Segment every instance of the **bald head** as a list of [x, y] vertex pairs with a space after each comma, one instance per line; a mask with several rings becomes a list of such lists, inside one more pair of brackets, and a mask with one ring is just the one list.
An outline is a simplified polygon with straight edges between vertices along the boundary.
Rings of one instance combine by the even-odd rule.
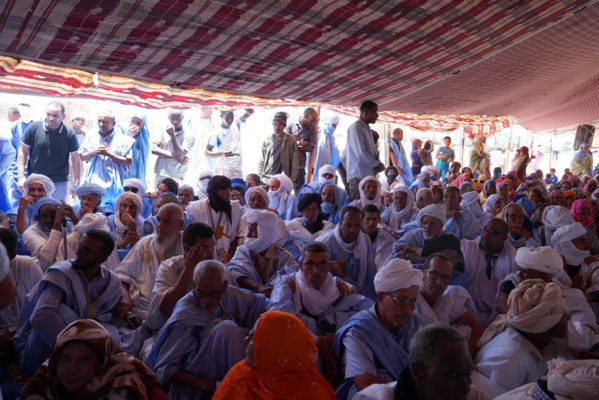
[[183, 219], [184, 215], [181, 207], [174, 203], [170, 203], [164, 205], [160, 208], [156, 217], [157, 222], [156, 229], [156, 234], [160, 239], [177, 237], [176, 235], [180, 234], [184, 224]]

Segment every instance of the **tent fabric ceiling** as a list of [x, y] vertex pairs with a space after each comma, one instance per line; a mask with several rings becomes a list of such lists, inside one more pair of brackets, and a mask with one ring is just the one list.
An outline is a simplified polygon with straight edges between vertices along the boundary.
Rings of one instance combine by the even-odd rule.
[[[353, 111], [366, 98], [375, 99], [391, 121], [403, 112], [431, 120], [442, 114], [454, 114], [452, 124], [464, 125], [476, 118], [459, 115], [509, 116], [501, 124], [508, 125], [516, 118], [530, 130], [547, 130], [599, 118], [598, 102], [599, 98], [599, 43], [593, 35], [599, 27], [599, 5], [596, 0], [514, 0], [510, 1], [456, 0], [419, 1], [277, 0], [166, 1], [162, 0], [8, 0], [0, 9], [0, 55], [86, 71], [95, 71], [178, 87], [261, 97], [267, 99], [293, 99], [305, 103], [324, 103]], [[483, 132], [497, 127], [491, 123], [475, 123], [472, 132]]]

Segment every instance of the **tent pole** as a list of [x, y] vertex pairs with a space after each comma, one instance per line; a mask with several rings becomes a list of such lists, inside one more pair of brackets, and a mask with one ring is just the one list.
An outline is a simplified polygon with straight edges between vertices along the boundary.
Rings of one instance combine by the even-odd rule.
[[384, 141], [387, 145], [386, 147], [385, 145], [386, 150], [385, 161], [386, 159], [385, 166], [386, 167], [390, 165], [391, 165], [390, 156], [391, 149], [390, 146], [391, 135], [390, 134], [390, 124], [386, 123], [385, 125], [384, 123]]
[[[549, 158], [549, 169], [553, 168], [552, 167], [553, 155], [553, 139], [554, 137], [553, 134], [550, 138]], [[548, 170], [547, 172], [549, 172]]]
[[[309, 158], [307, 171], [306, 176], [306, 183], [310, 183], [313, 177], [313, 172], [314, 174], [313, 167], [317, 148], [316, 148], [311, 152], [309, 154]], [[318, 124], [316, 124], [315, 129], [315, 143], [317, 143], [317, 147], [318, 147], [319, 133], [320, 129]], [[320, 119], [320, 114], [321, 108], [322, 107], [318, 106], [316, 112], [317, 110], [317, 121], [321, 120]]]
[[506, 151], [505, 159], [502, 172], [503, 174], [507, 174], [507, 170], [508, 166], [512, 143], [512, 137], [513, 129], [511, 125], [510, 128], [508, 139], [508, 143]]
[[461, 145], [460, 160], [460, 164], [462, 165], [462, 169], [464, 166], [464, 151], [465, 145], [464, 130], [463, 126], [460, 126], [460, 141]]

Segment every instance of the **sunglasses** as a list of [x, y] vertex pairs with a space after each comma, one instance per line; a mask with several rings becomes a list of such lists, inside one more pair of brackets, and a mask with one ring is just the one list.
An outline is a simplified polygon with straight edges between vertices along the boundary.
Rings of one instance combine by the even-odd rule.
[[130, 191], [134, 193], [138, 193], [139, 189], [135, 187], [132, 187], [127, 186], [123, 187], [123, 190], [126, 191]]

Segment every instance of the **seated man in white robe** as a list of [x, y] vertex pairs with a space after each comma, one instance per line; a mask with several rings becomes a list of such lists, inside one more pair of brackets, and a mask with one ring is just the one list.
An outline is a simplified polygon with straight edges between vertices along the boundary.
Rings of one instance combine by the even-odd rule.
[[500, 214], [500, 218], [507, 222], [508, 226], [508, 241], [517, 249], [524, 246], [532, 248], [541, 246], [540, 241], [535, 238], [532, 231], [532, 225], [524, 208], [520, 204], [512, 203], [505, 206]]
[[73, 224], [77, 224], [80, 219], [85, 215], [89, 213], [93, 214], [98, 212], [108, 216], [114, 213], [105, 208], [107, 207], [100, 206], [102, 202], [102, 196], [106, 194], [106, 189], [98, 184], [92, 183], [88, 183], [79, 186], [75, 191], [75, 193], [79, 200], [79, 203], [73, 207], [77, 220], [73, 220]]
[[535, 382], [547, 373], [547, 361], [557, 357], [571, 357], [568, 352], [566, 343], [561, 339], [567, 338], [568, 324], [560, 287], [554, 283], [547, 283], [538, 279], [530, 279], [520, 283], [508, 296], [508, 312], [503, 318], [499, 318], [487, 328], [479, 343], [481, 348], [476, 357], [476, 369], [507, 392], [527, 383]]
[[241, 207], [238, 201], [231, 201], [231, 180], [226, 177], [217, 175], [210, 178], [207, 188], [208, 197], [197, 201], [191, 202], [186, 209], [188, 217], [191, 222], [195, 221], [204, 223], [210, 226], [213, 230], [216, 243], [215, 250], [215, 258], [224, 263], [228, 262], [233, 256], [237, 247], [239, 238], [238, 232], [240, 223], [241, 213]]
[[566, 312], [569, 316], [568, 327], [568, 339], [569, 347], [580, 352], [594, 352], [593, 346], [597, 346], [596, 350], [599, 350], [599, 327], [595, 315], [584, 294], [581, 290], [570, 287], [571, 281], [563, 269], [563, 265], [560, 255], [549, 247], [531, 248], [523, 247], [517, 250], [516, 263], [520, 268], [518, 272], [509, 274], [501, 283], [496, 303], [496, 308], [499, 314], [505, 314], [508, 310], [508, 295], [521, 282], [528, 279], [540, 279], [547, 283], [553, 282], [560, 286]]
[[446, 215], [445, 206], [438, 204], [432, 204], [422, 209], [418, 212], [417, 220], [419, 224], [419, 228], [411, 230], [393, 244], [393, 249], [392, 258], [402, 258], [410, 261], [413, 263], [421, 263], [426, 259], [422, 255], [422, 250], [426, 242], [430, 239], [449, 234], [442, 229], [446, 221]]
[[475, 240], [462, 240], [461, 250], [464, 257], [464, 273], [468, 281], [468, 290], [473, 300], [479, 315], [481, 323], [486, 327], [494, 320], [497, 314], [495, 307], [495, 301], [500, 282], [510, 273], [518, 271], [518, 267], [515, 261], [516, 249], [507, 241], [508, 227], [506, 221], [494, 218], [487, 222], [480, 237]]
[[49, 197], [45, 197], [37, 200], [33, 207], [33, 217], [37, 224], [29, 226], [23, 234], [22, 239], [24, 244], [29, 250], [32, 256], [38, 258], [40, 266], [44, 271], [55, 262], [59, 243], [61, 239], [63, 226], [63, 218], [68, 217], [68, 212], [63, 208], [59, 208], [62, 203]]
[[462, 333], [468, 340], [468, 346], [471, 354], [475, 354], [478, 349], [477, 343], [484, 332], [484, 328], [478, 318], [478, 314], [469, 293], [463, 287], [450, 285], [453, 272], [453, 264], [451, 259], [441, 253], [436, 253], [426, 258], [424, 265], [424, 274], [423, 285], [418, 297], [418, 313], [431, 324], [437, 322], [452, 326]]
[[304, 246], [299, 264], [300, 270], [294, 274], [286, 275], [276, 282], [270, 299], [269, 310], [277, 310], [287, 312], [296, 316], [301, 320], [314, 337], [320, 355], [325, 362], [324, 375], [330, 379], [334, 373], [336, 361], [331, 351], [335, 333], [350, 317], [359, 311], [371, 308], [373, 304], [372, 300], [358, 294], [352, 286], [330, 273], [329, 252], [326, 246], [319, 242], [310, 242]]
[[[157, 216], [158, 222], [156, 232], [141, 239], [131, 250], [117, 268], [115, 272], [122, 282], [122, 288], [123, 296], [115, 311], [115, 315], [119, 317], [127, 317], [128, 324], [135, 328], [147, 317], [148, 309], [150, 303], [158, 269], [161, 262], [183, 253], [183, 246], [181, 236], [181, 229], [183, 225], [183, 213], [182, 208], [174, 204], [168, 204], [161, 207]], [[131, 321], [131, 314], [136, 317], [137, 323]]]
[[345, 380], [336, 391], [337, 400], [352, 399], [356, 392], [376, 383], [387, 383], [399, 379], [401, 372], [409, 365], [408, 352], [411, 336], [422, 327], [422, 321], [412, 312], [416, 306], [418, 293], [422, 285], [423, 272], [413, 269], [409, 261], [393, 259], [378, 271], [374, 280], [377, 294], [377, 301], [373, 307], [354, 315], [337, 331], [334, 346], [335, 354], [345, 362]]
[[405, 186], [401, 185], [394, 188], [392, 194], [392, 204], [383, 211], [381, 215], [382, 223], [383, 227], [391, 233], [397, 236], [397, 240], [405, 231], [404, 226], [415, 220], [418, 214], [418, 210], [415, 205], [414, 194]]
[[26, 296], [17, 324], [17, 332], [14, 338], [15, 347], [19, 355], [19, 361], [23, 370], [32, 373], [48, 358], [52, 346], [58, 334], [71, 322], [84, 318], [93, 319], [101, 323], [111, 334], [116, 344], [120, 344], [117, 330], [111, 323], [113, 311], [122, 294], [120, 279], [115, 274], [102, 265], [114, 248], [114, 241], [108, 233], [101, 231], [90, 231], [81, 239], [75, 259], [56, 263], [47, 270], [38, 284]]
[[445, 190], [443, 200], [446, 209], [447, 221], [443, 228], [446, 231], [454, 234], [461, 239], [476, 239], [481, 233], [481, 226], [471, 212], [459, 205], [462, 200], [459, 188], [452, 186], [448, 186]]
[[300, 260], [303, 247], [308, 243], [313, 241], [323, 233], [334, 229], [335, 225], [330, 222], [323, 219], [321, 211], [322, 197], [316, 193], [305, 193], [299, 202], [297, 207], [302, 216], [285, 222], [288, 233], [288, 239], [283, 248], [293, 255], [296, 261]]
[[18, 207], [12, 209], [7, 213], [10, 215], [16, 215], [15, 224], [18, 233], [22, 235], [29, 226], [35, 224], [33, 216], [33, 207], [36, 201], [44, 197], [51, 197], [55, 189], [53, 182], [47, 176], [40, 174], [31, 174], [24, 183], [23, 186], [24, 194], [20, 197]]
[[210, 399], [216, 388], [217, 382], [221, 381], [232, 366], [245, 358], [245, 335], [254, 325], [260, 315], [267, 310], [268, 300], [264, 297], [239, 288], [227, 286], [225, 266], [215, 260], [204, 260], [195, 267], [193, 275], [194, 288], [177, 303], [170, 318], [158, 334], [151, 353], [150, 362], [170, 400], [179, 400]]
[[142, 238], [153, 233], [153, 226], [141, 216], [142, 202], [142, 198], [132, 192], [128, 191], [122, 193], [117, 197], [116, 202], [115, 214], [107, 217], [107, 222], [111, 232], [115, 238], [116, 242], [116, 248], [128, 251]]
[[393, 249], [393, 245], [395, 241], [394, 237], [381, 226], [381, 217], [379, 208], [371, 204], [367, 204], [362, 210], [363, 218], [362, 231], [370, 238], [375, 256], [375, 263], [377, 270], [381, 267], [386, 264], [391, 257], [391, 253]]
[[288, 221], [298, 217], [299, 213], [297, 209], [297, 198], [293, 192], [294, 188], [293, 183], [290, 178], [285, 175], [285, 173], [274, 175], [269, 179], [269, 189], [268, 193], [269, 197], [269, 207], [277, 212], [283, 221]]
[[0, 355], [7, 356], [14, 353], [14, 347], [12, 339], [16, 331], [17, 321], [22, 306], [26, 296], [30, 291], [41, 279], [43, 274], [36, 258], [32, 257], [17, 255], [17, 247], [18, 235], [11, 230], [6, 228], [0, 228], [0, 243], [5, 247], [8, 258], [10, 261], [10, 275], [16, 288], [16, 297], [4, 308], [0, 309]]
[[[275, 212], [277, 211], [269, 208], [269, 198], [266, 190], [259, 186], [254, 186], [247, 189], [245, 196], [245, 201], [246, 205], [242, 208], [242, 213], [238, 230], [239, 241], [239, 245], [243, 244], [245, 232], [247, 228], [247, 220], [244, 213], [250, 209], [259, 209], [261, 210], [266, 209]], [[277, 222], [277, 241], [280, 241], [284, 243], [287, 241], [288, 233], [285, 222], [279, 216], [279, 220]]]
[[454, 329], [446, 325], [436, 324], [421, 329], [415, 333], [411, 340], [409, 350], [409, 359], [410, 365], [404, 369], [397, 381], [385, 384], [373, 384], [356, 394], [353, 400], [416, 400], [441, 399], [491, 400], [476, 387], [471, 384], [471, 376], [474, 371], [474, 364], [468, 350], [466, 339]]
[[360, 198], [353, 201], [347, 205], [355, 207], [360, 210], [368, 204], [373, 204], [380, 208], [381, 213], [383, 213], [386, 207], [382, 204], [381, 197], [381, 184], [375, 176], [366, 176], [361, 180], [359, 184]]
[[343, 208], [341, 221], [334, 230], [327, 232], [319, 237], [316, 241], [324, 243], [330, 251], [331, 266], [332, 274], [346, 281], [355, 287], [357, 292], [373, 300], [377, 298], [373, 282], [377, 269], [374, 260], [375, 255], [370, 238], [361, 230], [363, 217], [360, 209], [352, 206], [347, 206]]
[[238, 286], [269, 297], [274, 283], [278, 277], [299, 271], [297, 263], [291, 254], [281, 247], [281, 243], [277, 243], [277, 227], [279, 218], [276, 213], [268, 210], [251, 209], [244, 214], [248, 224], [243, 245], [238, 247], [233, 257], [227, 266]]

